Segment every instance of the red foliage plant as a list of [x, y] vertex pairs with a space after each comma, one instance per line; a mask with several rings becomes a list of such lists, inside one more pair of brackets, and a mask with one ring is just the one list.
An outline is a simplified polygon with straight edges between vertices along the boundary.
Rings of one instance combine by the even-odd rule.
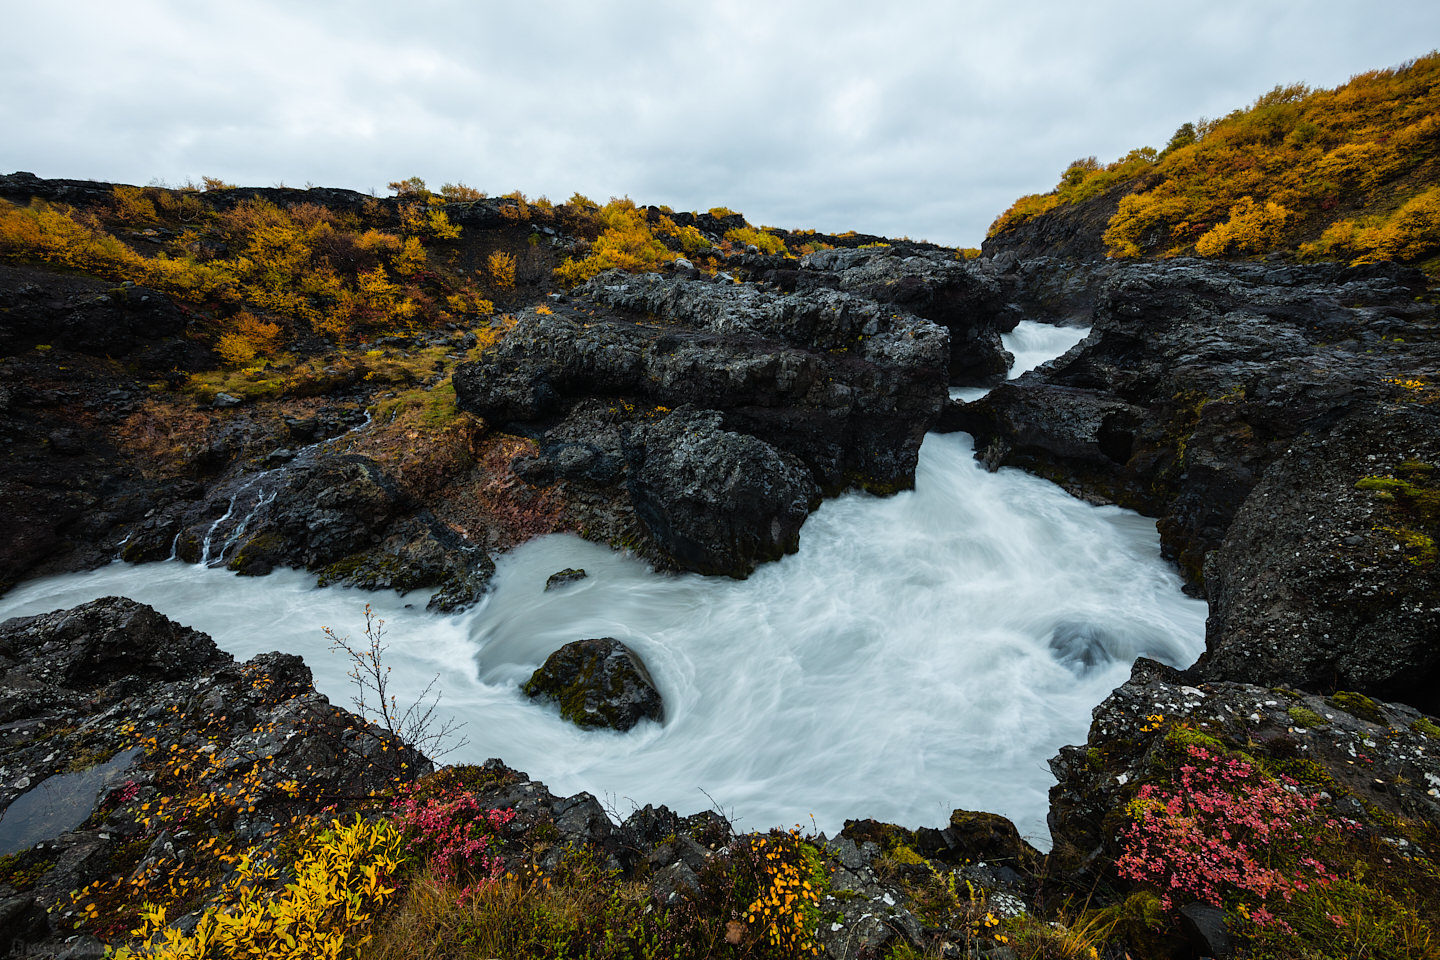
[[1125, 852], [1116, 862], [1120, 877], [1156, 885], [1166, 911], [1193, 899], [1224, 907], [1227, 896], [1233, 904], [1253, 897], [1258, 903], [1249, 914], [1260, 926], [1285, 924], [1265, 908], [1316, 885], [1328, 885], [1336, 875], [1306, 850], [1321, 832], [1355, 828], [1350, 822], [1337, 820], [1322, 811], [1317, 800], [1299, 793], [1294, 779], [1272, 779], [1247, 762], [1191, 745], [1186, 748], [1191, 762], [1181, 765], [1176, 788], [1144, 784], [1129, 809], [1134, 819], [1122, 835]]
[[504, 868], [501, 858], [486, 853], [491, 837], [515, 818], [515, 810], [483, 810], [474, 795], [458, 789], [453, 789], [437, 797], [418, 797], [413, 789], [396, 799], [395, 805], [399, 812], [398, 822], [405, 831], [416, 836], [413, 848], [426, 854], [433, 865], [436, 877], [442, 881], [454, 880], [462, 871], [477, 874], [481, 885], [498, 881]]

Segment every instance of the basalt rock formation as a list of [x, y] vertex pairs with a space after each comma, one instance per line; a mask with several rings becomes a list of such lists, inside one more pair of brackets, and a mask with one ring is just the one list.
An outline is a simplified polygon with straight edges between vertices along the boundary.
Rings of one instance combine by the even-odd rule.
[[458, 404], [481, 418], [536, 435], [540, 450], [515, 468], [527, 481], [565, 483], [580, 527], [639, 548], [657, 563], [736, 577], [795, 548], [800, 524], [821, 493], [832, 494], [854, 484], [885, 492], [912, 486], [920, 441], [944, 402], [948, 341], [945, 331], [933, 323], [843, 291], [823, 290], [804, 297], [716, 279], [605, 274], [543, 312], [526, 314], [496, 349], [457, 369], [454, 378]]
[[[6, 736], [0, 755], [0, 807], [17, 808], [29, 793], [114, 760], [118, 768], [98, 798], [93, 783], [76, 787], [89, 795], [49, 797], [49, 806], [75, 801], [72, 821], [22, 822], [16, 817], [0, 818], [0, 833], [9, 848], [0, 885], [0, 912], [12, 920], [0, 933], [14, 955], [25, 942], [34, 956], [53, 955], [65, 947], [56, 939], [74, 935], [65, 916], [72, 892], [121, 870], [185, 873], [182, 864], [216, 845], [217, 830], [241, 843], [273, 847], [293, 818], [317, 814], [324, 806], [357, 801], [398, 778], [407, 781], [430, 769], [430, 762], [380, 729], [332, 706], [312, 688], [309, 669], [295, 656], [271, 652], [238, 665], [205, 635], [171, 622], [149, 607], [124, 598], [105, 598], [69, 610], [0, 622], [0, 720]], [[211, 801], [190, 805], [197, 782]]]
[[1002, 381], [1012, 359], [998, 338], [1027, 316], [1014, 302], [1006, 288], [982, 264], [958, 260], [947, 253], [883, 248], [821, 250], [795, 261], [776, 257], [745, 257], [736, 264], [737, 274], [772, 285], [786, 293], [810, 294], [826, 290], [839, 290], [905, 311], [945, 327], [950, 333], [950, 383], [958, 385], [988, 385]]
[[1119, 503], [1158, 517], [1163, 549], [1211, 604], [1206, 655], [1197, 669], [1207, 677], [1356, 689], [1433, 709], [1440, 654], [1440, 582], [1434, 557], [1433, 473], [1440, 430], [1429, 379], [1440, 364], [1436, 311], [1419, 273], [1386, 265], [1353, 268], [1173, 261], [1112, 267], [1099, 289], [1090, 337], [1067, 355], [961, 408], [953, 421], [976, 435], [978, 453], [992, 468], [1010, 463], [1048, 477], [1091, 502]]
[[126, 425], [147, 395], [143, 382], [165, 382], [181, 377], [198, 362], [194, 346], [174, 336], [186, 326], [186, 313], [167, 296], [144, 288], [0, 263], [0, 389], [0, 573], [0, 591], [27, 576], [58, 568], [92, 566], [111, 557], [101, 544], [113, 528], [140, 522], [158, 500], [194, 500], [202, 491], [190, 478], [157, 478], [120, 461]]

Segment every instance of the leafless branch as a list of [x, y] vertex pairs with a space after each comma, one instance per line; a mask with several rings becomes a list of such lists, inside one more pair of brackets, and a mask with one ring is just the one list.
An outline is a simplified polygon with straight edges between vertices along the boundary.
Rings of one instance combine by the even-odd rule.
[[395, 695], [390, 690], [390, 667], [383, 661], [388, 645], [384, 641], [384, 620], [375, 616], [371, 606], [367, 603], [364, 610], [365, 624], [365, 645], [359, 645], [328, 627], [322, 628], [333, 650], [343, 652], [351, 663], [347, 673], [356, 689], [352, 702], [361, 718], [380, 727], [432, 760], [436, 760], [466, 745], [469, 740], [459, 732], [465, 725], [452, 717], [440, 718], [436, 712], [441, 698], [438, 673], [411, 703], [402, 710]]

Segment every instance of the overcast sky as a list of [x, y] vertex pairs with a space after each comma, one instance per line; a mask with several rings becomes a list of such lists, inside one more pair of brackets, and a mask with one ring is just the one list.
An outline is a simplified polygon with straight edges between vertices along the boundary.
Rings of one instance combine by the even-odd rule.
[[757, 224], [866, 232], [976, 246], [991, 220], [1020, 194], [1048, 190], [1071, 159], [1092, 154], [1108, 161], [1139, 145], [1163, 146], [1180, 122], [1227, 113], [1281, 82], [1332, 86], [1365, 69], [1395, 65], [1440, 46], [1440, 2], [1226, 0], [861, 2], [453, 2], [224, 2], [148, 0], [35, 0], [4, 4], [5, 50], [0, 59], [0, 172], [27, 170], [43, 176], [177, 184], [206, 175], [245, 185], [340, 186], [386, 194], [386, 182], [417, 174], [434, 187], [457, 180], [494, 194], [516, 189], [561, 200], [578, 191], [598, 200], [620, 195], [685, 210], [729, 205]]

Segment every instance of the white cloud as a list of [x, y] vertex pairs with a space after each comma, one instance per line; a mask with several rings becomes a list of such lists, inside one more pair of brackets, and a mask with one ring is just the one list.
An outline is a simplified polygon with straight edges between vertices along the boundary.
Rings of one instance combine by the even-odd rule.
[[247, 184], [312, 183], [383, 191], [387, 181], [414, 174], [435, 183], [460, 180], [494, 193], [619, 195], [685, 208], [734, 207], [757, 223], [866, 231], [971, 245], [1018, 194], [1048, 189], [1070, 159], [1092, 154], [1108, 160], [1140, 144], [1160, 146], [1179, 123], [1241, 107], [1278, 82], [1327, 85], [1428, 52], [1419, 38], [1440, 36], [1440, 7], [1427, 1], [1359, 5], [1336, 2], [1025, 3], [723, 2], [709, 4], [537, 2], [524, 4], [467, 2], [253, 4], [52, 0], [6, 13], [11, 41], [0, 69], [0, 169], [146, 183], [213, 176]]

